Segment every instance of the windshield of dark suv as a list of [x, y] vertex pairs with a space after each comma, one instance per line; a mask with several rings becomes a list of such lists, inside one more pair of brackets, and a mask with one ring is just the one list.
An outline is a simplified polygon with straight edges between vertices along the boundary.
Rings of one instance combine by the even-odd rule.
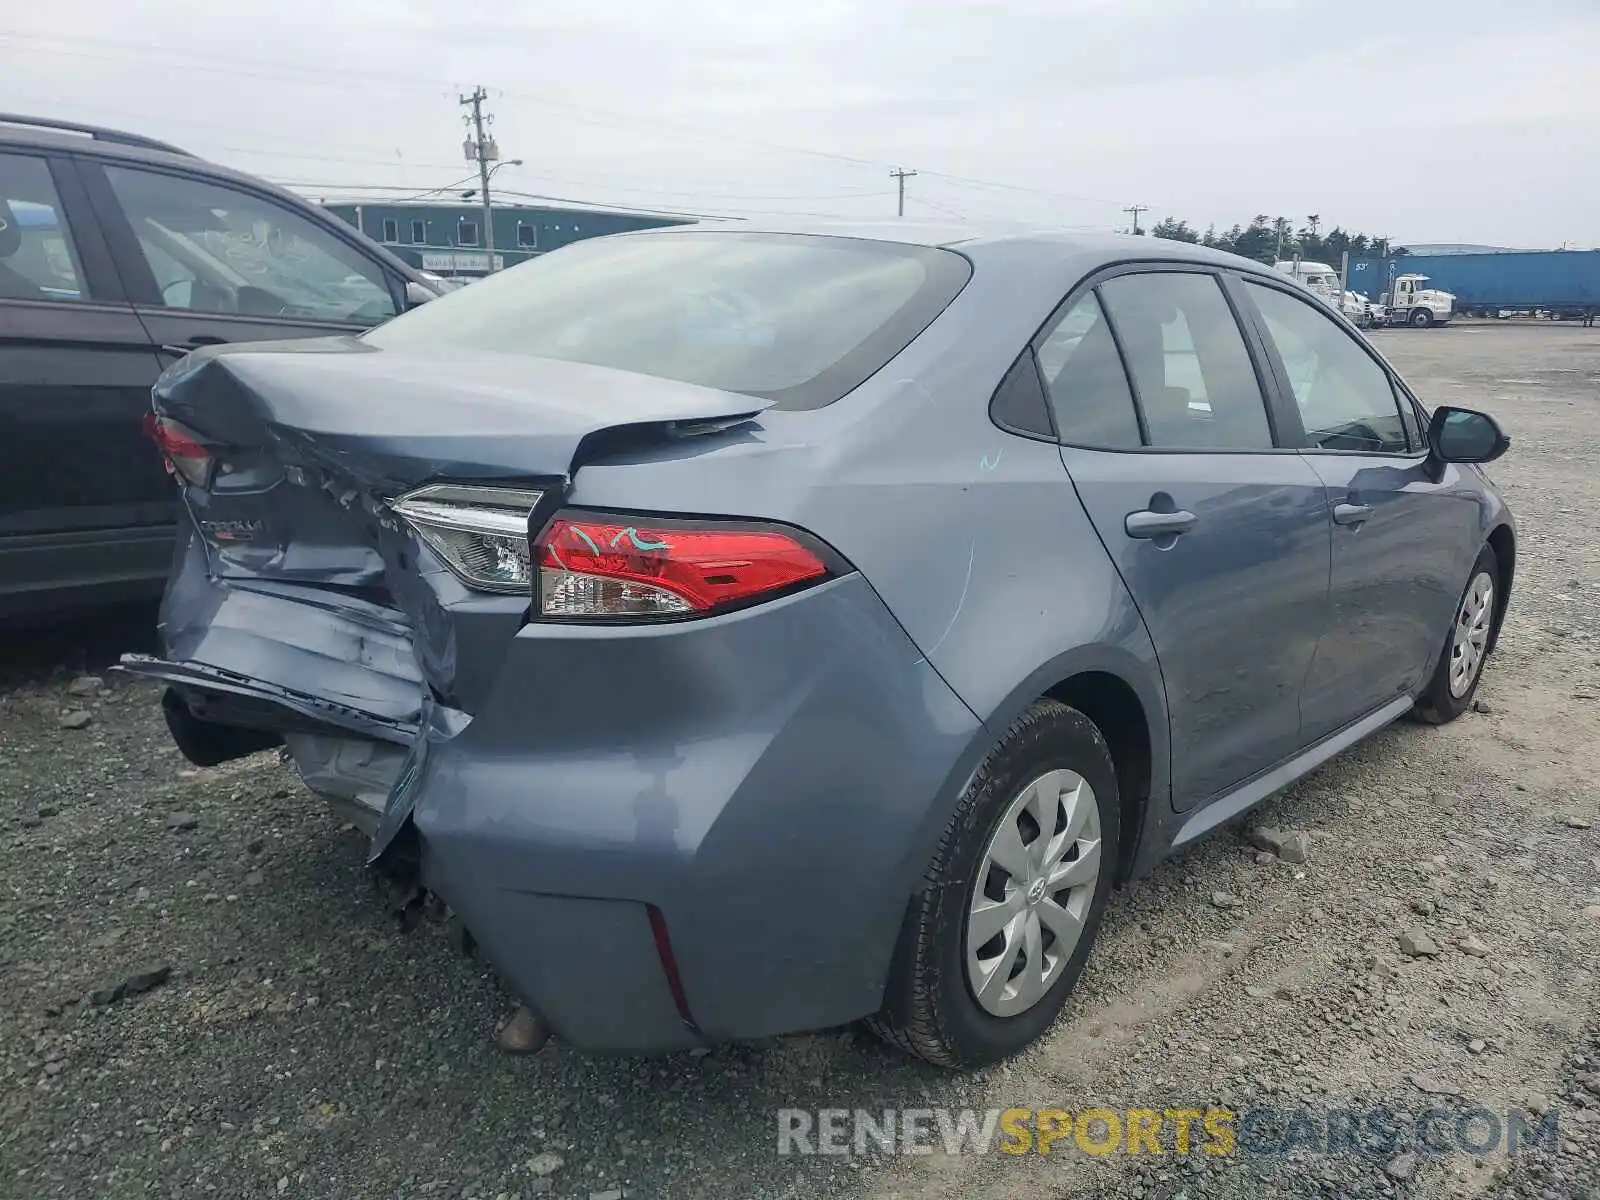
[[576, 244], [496, 275], [409, 313], [364, 337], [377, 346], [396, 349], [478, 349], [588, 363], [771, 399], [784, 408], [815, 408], [841, 398], [901, 351], [956, 295], [971, 274], [967, 259], [949, 250], [842, 237], [712, 231], [685, 231], [600, 238]]

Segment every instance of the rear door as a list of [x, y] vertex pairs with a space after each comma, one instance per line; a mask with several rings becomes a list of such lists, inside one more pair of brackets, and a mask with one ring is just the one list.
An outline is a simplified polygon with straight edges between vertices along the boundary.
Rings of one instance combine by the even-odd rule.
[[55, 603], [61, 589], [86, 587], [157, 586], [167, 567], [177, 500], [153, 448], [141, 438], [139, 428], [160, 363], [121, 287], [70, 158], [0, 146], [0, 614]]
[[273, 196], [196, 173], [109, 162], [84, 163], [85, 180], [139, 316], [168, 360], [203, 345], [361, 332], [395, 315], [402, 308], [403, 282], [353, 239]]
[[1271, 363], [1289, 404], [1288, 418], [1304, 428], [1304, 457], [1325, 483], [1332, 522], [1331, 625], [1307, 678], [1302, 710], [1308, 735], [1321, 737], [1423, 684], [1440, 650], [1479, 545], [1480, 514], [1478, 490], [1463, 486], [1462, 468], [1430, 461], [1414, 408], [1376, 355], [1345, 325], [1293, 292], [1264, 280], [1249, 280], [1242, 289], [1259, 320]]
[[1083, 503], [1145, 621], [1157, 651], [1168, 696], [1175, 805], [1180, 811], [1215, 797], [1292, 755], [1302, 744], [1299, 712], [1300, 688], [1327, 619], [1329, 532], [1323, 483], [1302, 457], [1275, 439], [1275, 421], [1223, 279], [1211, 271], [1149, 267], [1111, 272], [1069, 302], [1034, 344], [1064, 443], [1062, 457]]

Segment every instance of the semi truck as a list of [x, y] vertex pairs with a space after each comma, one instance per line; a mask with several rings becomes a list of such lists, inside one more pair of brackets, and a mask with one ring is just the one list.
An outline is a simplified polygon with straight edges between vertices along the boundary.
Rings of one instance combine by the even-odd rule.
[[1370, 301], [1354, 292], [1342, 288], [1338, 270], [1327, 264], [1296, 259], [1279, 261], [1274, 264], [1275, 269], [1289, 276], [1342, 312], [1354, 323], [1364, 328], [1383, 323], [1382, 305]]
[[[1442, 286], [1430, 287], [1433, 256], [1378, 259], [1351, 259], [1348, 269], [1348, 288], [1375, 305], [1375, 323], [1386, 325], [1408, 325], [1415, 328], [1426, 328], [1447, 323], [1458, 311], [1456, 295]], [[1427, 263], [1430, 273], [1426, 274], [1406, 269], [1418, 263]]]
[[[1411, 324], [1423, 325], [1437, 323], [1437, 306], [1430, 306], [1428, 318], [1417, 317], [1416, 298], [1432, 293], [1451, 298], [1453, 311], [1464, 315], [1500, 317], [1516, 313], [1543, 314], [1555, 319], [1581, 317], [1587, 312], [1600, 313], [1600, 250], [1575, 250], [1422, 255], [1350, 260], [1348, 287], [1370, 298], [1385, 301], [1396, 319], [1410, 301]], [[1418, 288], [1419, 281], [1431, 285], [1426, 291]]]

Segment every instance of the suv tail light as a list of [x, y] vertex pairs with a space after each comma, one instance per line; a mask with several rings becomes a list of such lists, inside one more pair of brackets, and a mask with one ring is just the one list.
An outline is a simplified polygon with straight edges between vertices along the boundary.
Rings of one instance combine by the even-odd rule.
[[203, 488], [209, 483], [216, 461], [208, 448], [200, 442], [194, 433], [170, 418], [147, 412], [142, 419], [143, 431], [162, 453], [168, 472], [179, 476], [190, 484]]
[[565, 513], [553, 517], [536, 539], [535, 554], [539, 569], [538, 610], [544, 618], [611, 619], [684, 618], [740, 607], [827, 579], [838, 573], [836, 556], [800, 532], [759, 524]]

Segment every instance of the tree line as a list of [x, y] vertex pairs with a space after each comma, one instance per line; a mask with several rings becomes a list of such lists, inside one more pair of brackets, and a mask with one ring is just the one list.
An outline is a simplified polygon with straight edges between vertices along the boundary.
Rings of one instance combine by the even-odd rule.
[[1362, 257], [1386, 257], [1391, 254], [1404, 254], [1404, 248], [1392, 246], [1388, 238], [1348, 232], [1337, 226], [1325, 234], [1321, 232], [1321, 217], [1311, 213], [1298, 230], [1289, 218], [1258, 214], [1246, 225], [1235, 224], [1228, 230], [1219, 232], [1213, 224], [1202, 232], [1182, 220], [1167, 216], [1152, 226], [1149, 233], [1156, 237], [1215, 248], [1267, 263], [1298, 256], [1301, 260], [1326, 263], [1338, 268], [1342, 255], [1348, 251], [1352, 259]]

